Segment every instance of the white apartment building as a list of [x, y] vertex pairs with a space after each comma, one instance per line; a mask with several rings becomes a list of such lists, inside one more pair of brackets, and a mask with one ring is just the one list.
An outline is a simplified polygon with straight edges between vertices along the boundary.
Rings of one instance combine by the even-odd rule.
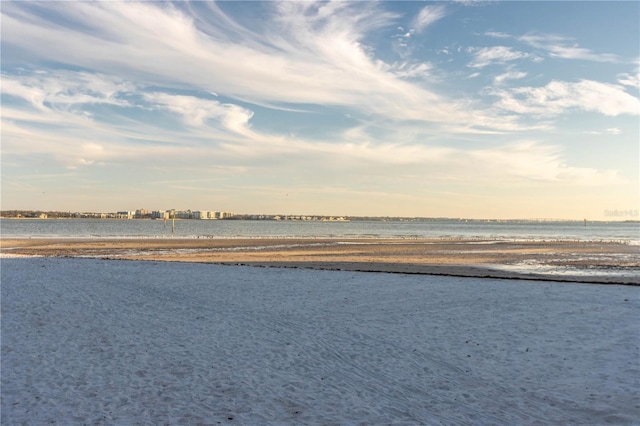
[[233, 216], [233, 213], [231, 212], [224, 212], [216, 211], [215, 214], [215, 218], [217, 219], [221, 219], [228, 218]]
[[210, 219], [210, 213], [212, 212], [206, 211], [194, 211], [193, 214], [193, 218], [196, 219]]
[[134, 217], [135, 213], [135, 211], [119, 211], [116, 213], [116, 217], [120, 219], [131, 219]]

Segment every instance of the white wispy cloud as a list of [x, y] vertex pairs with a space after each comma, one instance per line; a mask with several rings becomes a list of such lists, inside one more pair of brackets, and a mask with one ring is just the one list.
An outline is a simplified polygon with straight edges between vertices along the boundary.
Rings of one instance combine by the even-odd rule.
[[[125, 75], [139, 87], [159, 85], [200, 90], [266, 107], [283, 108], [312, 104], [344, 107], [351, 114], [375, 115], [388, 120], [420, 121], [445, 126], [451, 131], [486, 130], [490, 122], [498, 132], [506, 130], [501, 117], [493, 119], [474, 109], [474, 101], [449, 98], [433, 89], [440, 81], [431, 79], [432, 63], [410, 61], [391, 64], [379, 60], [363, 41], [368, 33], [393, 24], [398, 15], [381, 11], [377, 4], [290, 2], [276, 3], [271, 18], [261, 24], [261, 34], [234, 21], [215, 5], [204, 4], [217, 19], [217, 26], [201, 23], [200, 17], [172, 6], [160, 6], [155, 3], [81, 3], [66, 4], [65, 12], [78, 23], [88, 20], [95, 26], [88, 35], [86, 27], [72, 25], [62, 28], [37, 16], [31, 16], [29, 9], [13, 3], [3, 9], [3, 25], [8, 35], [2, 40], [27, 52], [74, 66], [99, 69], [102, 74]], [[505, 46], [474, 48], [471, 68], [480, 69], [492, 63], [509, 63], [530, 55]], [[236, 125], [247, 131], [245, 112], [233, 115], [241, 119]], [[444, 6], [439, 6], [424, 15], [434, 17], [445, 13]], [[509, 130], [518, 130], [517, 121], [509, 122]], [[122, 101], [104, 92], [104, 100]], [[42, 8], [55, 6], [43, 3]], [[30, 19], [19, 21], [26, 14]], [[197, 122], [198, 114], [190, 116]]]
[[412, 26], [418, 33], [422, 32], [425, 28], [446, 16], [446, 6], [442, 5], [430, 5], [423, 7], [413, 21]]
[[219, 123], [226, 129], [239, 134], [250, 136], [252, 133], [249, 127], [249, 121], [254, 113], [247, 109], [234, 104], [224, 104], [214, 100], [204, 99], [192, 96], [179, 95], [175, 95], [164, 93], [153, 92], [143, 94], [144, 99], [150, 104], [152, 108], [159, 108], [174, 112], [182, 116], [186, 123], [192, 126], [201, 126], [206, 125], [208, 120], [214, 120]]
[[486, 36], [494, 38], [500, 38], [502, 39], [511, 38], [511, 35], [503, 32], [492, 31], [488, 31], [483, 34]]
[[567, 59], [587, 60], [601, 62], [614, 62], [618, 61], [618, 57], [613, 54], [592, 52], [592, 50], [580, 47], [571, 39], [561, 36], [546, 34], [530, 34], [519, 37], [519, 40], [537, 48], [545, 50], [552, 56]]
[[467, 65], [472, 68], [482, 68], [495, 63], [499, 63], [502, 64], [516, 60], [526, 58], [530, 56], [528, 53], [514, 50], [510, 47], [504, 46], [491, 46], [493, 47], [473, 48], [469, 48], [469, 52], [473, 55], [473, 60]]
[[89, 142], [77, 128], [72, 132], [58, 132], [53, 129], [42, 130], [18, 125], [10, 121], [3, 121], [3, 157], [10, 158], [20, 158], [22, 163], [26, 159], [37, 159], [50, 165], [59, 165], [67, 169], [75, 169], [79, 167], [92, 165], [101, 163], [115, 157], [122, 158], [123, 151], [114, 154], [115, 149], [106, 150], [103, 144], [95, 142]]
[[507, 80], [514, 80], [521, 79], [527, 76], [527, 72], [515, 71], [511, 71], [498, 75], [494, 78], [494, 84], [499, 85], [503, 83]]
[[[7, 114], [3, 110], [3, 156], [20, 157], [35, 155], [73, 170], [88, 167], [103, 167], [110, 164], [137, 163], [142, 162], [153, 167], [170, 161], [174, 167], [187, 167], [194, 175], [221, 167], [241, 167], [244, 172], [249, 170], [247, 160], [260, 158], [262, 168], [289, 157], [299, 159], [291, 162], [290, 173], [304, 173], [296, 167], [325, 170], [330, 163], [344, 174], [346, 168], [365, 171], [374, 166], [385, 173], [396, 174], [410, 171], [423, 179], [442, 181], [476, 179], [483, 175], [487, 181], [497, 178], [535, 181], [597, 182], [610, 182], [610, 172], [605, 177], [591, 170], [562, 166], [560, 151], [557, 147], [536, 143], [506, 145], [493, 148], [464, 149], [419, 143], [402, 137], [406, 129], [388, 135], [394, 142], [384, 142], [375, 138], [376, 130], [368, 131], [360, 126], [346, 131], [344, 143], [267, 134], [255, 131], [247, 126], [253, 112], [235, 105], [191, 96], [152, 92], [144, 94], [137, 104], [127, 105], [126, 109], [165, 110], [182, 119], [188, 128], [171, 136], [160, 126], [146, 128], [151, 144], [131, 144], [131, 139], [141, 135], [121, 129], [108, 127], [97, 121], [63, 121], [63, 129], [52, 127], [45, 129], [29, 128], [12, 120], [14, 108], [10, 107]], [[227, 138], [215, 145], [202, 145], [203, 136], [218, 128], [242, 135], [243, 139]], [[87, 98], [78, 97], [73, 111], [78, 115]], [[45, 103], [55, 111], [57, 101], [55, 96]], [[163, 137], [169, 140], [181, 140], [180, 144], [165, 145]], [[509, 117], [502, 117], [503, 125], [509, 126]], [[492, 120], [488, 117], [476, 117], [475, 121]], [[300, 158], [306, 158], [302, 166], [296, 166]], [[486, 127], [496, 127], [497, 123], [487, 122]], [[68, 99], [61, 98], [60, 102], [68, 103]], [[69, 79], [74, 80], [74, 74], [68, 74]], [[37, 111], [38, 102], [31, 106]], [[342, 163], [335, 163], [337, 157]]]
[[640, 89], [640, 69], [633, 73], [622, 73], [618, 75], [618, 83], [627, 86], [632, 87], [636, 89]]
[[602, 131], [587, 131], [583, 132], [586, 134], [597, 135], [610, 135], [615, 136], [620, 135], [624, 133], [621, 129], [617, 128], [613, 127], [615, 128], [608, 128]]
[[[151, 2], [43, 3], [31, 8], [22, 3], [2, 3], [3, 47], [10, 46], [19, 59], [38, 58], [36, 62], [61, 64], [59, 69], [43, 71], [26, 69], [19, 75], [2, 74], [2, 92], [7, 98], [2, 110], [3, 164], [54, 163], [75, 170], [130, 164], [162, 174], [170, 162], [172, 173], [200, 176], [226, 176], [230, 170], [247, 176], [259, 170], [265, 176], [278, 175], [283, 181], [292, 176], [318, 175], [313, 187], [322, 187], [328, 179], [342, 180], [377, 174], [381, 182], [395, 176], [425, 182], [480, 182], [495, 186], [497, 182], [558, 182], [570, 184], [612, 184], [621, 180], [615, 170], [572, 167], [562, 148], [551, 143], [519, 141], [486, 148], [468, 143], [517, 132], [550, 130], [550, 116], [575, 111], [592, 111], [607, 115], [638, 114], [638, 99], [627, 90], [637, 84], [637, 75], [619, 74], [617, 85], [584, 80], [575, 83], [555, 81], [541, 87], [504, 88], [529, 74], [509, 68], [518, 59], [537, 60], [535, 55], [505, 46], [474, 48], [466, 71], [479, 78], [490, 64], [506, 64], [506, 72], [495, 76], [491, 93], [500, 98], [494, 107], [483, 100], [450, 96], [438, 79], [439, 65], [422, 57], [384, 62], [365, 41], [379, 29], [397, 26], [398, 14], [385, 12], [379, 4], [367, 2], [300, 2], [260, 3], [270, 11], [255, 26], [224, 13], [223, 6], [208, 2], [168, 4]], [[261, 114], [293, 110], [314, 112], [310, 106], [318, 105], [350, 121], [335, 140], [316, 135], [298, 136], [284, 124], [272, 127], [257, 125]], [[447, 15], [447, 5], [423, 7], [413, 23], [415, 32], [402, 30], [407, 39]], [[64, 14], [65, 26], [46, 18]], [[511, 36], [495, 32], [486, 36], [504, 39]], [[609, 127], [605, 132], [617, 136], [618, 127]]]
[[500, 108], [521, 114], [555, 115], [574, 110], [597, 112], [609, 116], [614, 116], [626, 114], [635, 115], [640, 115], [640, 99], [626, 92], [623, 86], [598, 82], [589, 80], [582, 80], [576, 83], [559, 81], [553, 81], [542, 87], [522, 87], [505, 90], [497, 90], [493, 93], [501, 98], [496, 105]]
[[433, 67], [432, 63], [411, 63], [403, 62], [401, 63], [395, 63], [390, 67], [390, 71], [398, 77], [403, 78], [414, 78], [419, 77], [424, 78], [428, 76]]
[[125, 106], [129, 104], [127, 100], [119, 97], [120, 94], [133, 91], [133, 85], [120, 79], [98, 73], [78, 72], [63, 70], [37, 72], [29, 75], [14, 76], [6, 74], [2, 74], [2, 93], [12, 96], [21, 98], [40, 110], [47, 109], [46, 105], [55, 105], [59, 109], [79, 104], [102, 104], [118, 106]]
[[565, 158], [562, 147], [556, 145], [540, 143], [536, 141], [524, 140], [497, 148], [476, 150], [468, 154], [476, 161], [483, 164], [483, 169], [488, 176], [498, 175], [504, 178], [516, 178], [528, 181], [551, 182], [561, 182], [579, 185], [609, 185], [623, 182], [624, 180], [616, 170], [599, 170], [594, 168], [569, 166], [565, 162]]
[[61, 28], [50, 23], [18, 20], [17, 15], [30, 13], [18, 3], [3, 8], [3, 25], [7, 34], [4, 41], [41, 57], [78, 66], [96, 68], [105, 73], [124, 74], [150, 85], [165, 82], [178, 87], [195, 88], [263, 105], [317, 104], [342, 106], [399, 119], [456, 120], [460, 115], [455, 104], [439, 96], [423, 85], [411, 84], [392, 72], [390, 66], [376, 59], [362, 41], [367, 32], [391, 23], [396, 15], [382, 13], [372, 4], [341, 3], [333, 5], [311, 3], [283, 2], [275, 5], [277, 12], [273, 25], [267, 25], [266, 33], [258, 35], [242, 27], [227, 16], [219, 22], [223, 27], [205, 32], [196, 27], [196, 20], [172, 6], [161, 7], [153, 3], [68, 3], [65, 9], [71, 19], [93, 22], [95, 35], [83, 33], [73, 25]]
[[[342, 167], [349, 167], [348, 175], [370, 170], [372, 166], [382, 175], [389, 176], [410, 174], [428, 180], [433, 183], [458, 181], [463, 182], [494, 182], [499, 181], [541, 183], [563, 182], [567, 184], [584, 185], [609, 185], [625, 181], [615, 170], [602, 170], [567, 165], [563, 147], [532, 141], [519, 141], [495, 147], [466, 149], [419, 144], [381, 143], [376, 144], [365, 141], [355, 141], [338, 145], [328, 142], [312, 142], [301, 140], [294, 141], [290, 140], [281, 145], [280, 151], [274, 144], [268, 149], [264, 146], [248, 146], [237, 151], [255, 154], [255, 149], [265, 150], [264, 154], [282, 156], [298, 155], [302, 152], [311, 153], [317, 162], [338, 166], [336, 172], [343, 173]], [[335, 158], [341, 159], [337, 164]]]

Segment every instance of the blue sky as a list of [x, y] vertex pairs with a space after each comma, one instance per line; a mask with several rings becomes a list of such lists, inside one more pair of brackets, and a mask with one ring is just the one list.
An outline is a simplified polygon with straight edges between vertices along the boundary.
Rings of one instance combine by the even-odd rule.
[[2, 2], [2, 209], [109, 211], [141, 208], [225, 210], [240, 213], [265, 213], [503, 218], [621, 219], [605, 215], [612, 210], [637, 211], [639, 204], [640, 44], [639, 2], [180, 2]]

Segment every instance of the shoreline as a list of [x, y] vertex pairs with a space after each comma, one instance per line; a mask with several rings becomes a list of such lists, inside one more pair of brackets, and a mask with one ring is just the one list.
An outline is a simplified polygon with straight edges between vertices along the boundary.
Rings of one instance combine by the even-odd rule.
[[60, 257], [71, 257], [201, 263], [263, 267], [434, 275], [468, 277], [607, 284], [640, 285], [640, 250], [637, 246], [616, 242], [574, 241], [507, 241], [495, 239], [438, 238], [434, 239], [324, 238], [259, 238], [0, 238], [1, 255]]

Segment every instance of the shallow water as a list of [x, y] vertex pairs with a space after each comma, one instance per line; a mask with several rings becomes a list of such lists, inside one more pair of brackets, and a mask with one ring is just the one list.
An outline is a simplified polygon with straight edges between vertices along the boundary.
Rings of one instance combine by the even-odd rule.
[[185, 238], [351, 238], [450, 238], [473, 239], [542, 240], [619, 241], [640, 245], [640, 222], [590, 222], [585, 227], [583, 222], [539, 222], [521, 221], [499, 222], [451, 220], [411, 221], [360, 221], [338, 222], [300, 221], [205, 220], [181, 220], [175, 222], [175, 233], [171, 234], [171, 223], [160, 220], [41, 219], [0, 219], [0, 230], [3, 237], [87, 237], [116, 238], [137, 237], [158, 238], [175, 236]]
[[[639, 267], [625, 267], [621, 266], [617, 267], [587, 266], [578, 266], [551, 264], [538, 260], [528, 260], [514, 264], [494, 265], [489, 266], [493, 269], [497, 269], [521, 274], [548, 275], [561, 277], [566, 276], [589, 278], [587, 277], [612, 277], [637, 278], [640, 271]], [[623, 255], [610, 256], [613, 258], [623, 257]]]

